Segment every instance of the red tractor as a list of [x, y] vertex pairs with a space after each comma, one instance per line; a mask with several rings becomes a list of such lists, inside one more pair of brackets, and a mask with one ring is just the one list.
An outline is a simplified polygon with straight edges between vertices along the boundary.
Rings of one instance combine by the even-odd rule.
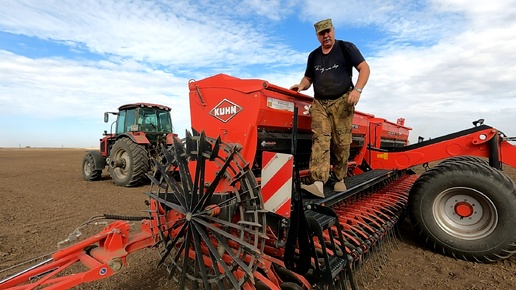
[[151, 158], [156, 155], [156, 145], [161, 142], [172, 143], [173, 135], [173, 130], [170, 113], [171, 108], [162, 105], [147, 103], [135, 103], [124, 105], [118, 108], [118, 112], [104, 112], [104, 123], [109, 122], [109, 114], [117, 115], [117, 120], [112, 123], [110, 133], [104, 132], [103, 137], [100, 141], [100, 150], [89, 150], [83, 158], [82, 169], [83, 178], [87, 181], [96, 181], [100, 179], [104, 168], [108, 166], [111, 178], [117, 186], [136, 186], [142, 184], [147, 178], [146, 174], [152, 170]]

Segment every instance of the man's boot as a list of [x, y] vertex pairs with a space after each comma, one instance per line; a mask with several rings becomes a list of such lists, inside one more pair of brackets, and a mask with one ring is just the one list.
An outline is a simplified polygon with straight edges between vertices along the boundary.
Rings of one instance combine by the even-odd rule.
[[302, 189], [318, 197], [324, 198], [325, 196], [323, 190], [323, 182], [321, 181], [316, 181], [312, 184], [308, 185], [304, 184], [301, 184], [301, 189]]
[[347, 190], [346, 186], [344, 182], [344, 180], [339, 180], [341, 181], [337, 181], [334, 185], [334, 191], [338, 192], [342, 192]]

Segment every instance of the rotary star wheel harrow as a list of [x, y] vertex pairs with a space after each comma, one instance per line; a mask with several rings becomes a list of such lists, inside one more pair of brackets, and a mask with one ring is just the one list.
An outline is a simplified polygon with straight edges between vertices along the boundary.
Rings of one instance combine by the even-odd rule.
[[[187, 136], [182, 142], [176, 138], [171, 148], [163, 148], [163, 162], [155, 161], [157, 170], [151, 178], [151, 190], [148, 194], [150, 198], [151, 214], [157, 226], [153, 228], [153, 235], [157, 243], [161, 258], [159, 264], [165, 266], [169, 273], [169, 277], [177, 281], [180, 289], [211, 289], [211, 287], [239, 289], [254, 279], [254, 273], [261, 258], [266, 237], [266, 218], [259, 187], [246, 161], [238, 153], [240, 146], [225, 144], [218, 139], [208, 138], [203, 133], [199, 136]], [[218, 168], [213, 179], [207, 179], [207, 168]]]

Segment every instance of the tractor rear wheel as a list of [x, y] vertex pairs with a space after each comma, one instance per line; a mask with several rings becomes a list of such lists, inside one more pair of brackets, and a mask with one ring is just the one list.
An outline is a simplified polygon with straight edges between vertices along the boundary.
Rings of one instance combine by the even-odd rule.
[[121, 138], [114, 143], [110, 153], [109, 170], [114, 183], [119, 186], [128, 186], [126, 187], [141, 185], [147, 178], [146, 174], [149, 170], [149, 157], [145, 146], [138, 144], [127, 138]]
[[444, 163], [461, 161], [474, 162], [476, 162], [482, 164], [489, 165], [489, 163], [488, 161], [477, 156], [455, 156], [442, 160], [439, 164], [439, 165]]
[[516, 252], [516, 186], [512, 180], [500, 171], [478, 162], [457, 161], [443, 163], [421, 175], [412, 187], [409, 197], [409, 212], [422, 238], [430, 247], [449, 256], [466, 260], [481, 262], [492, 262], [507, 258]]
[[99, 170], [95, 169], [95, 161], [93, 155], [90, 153], [86, 153], [83, 159], [82, 168], [82, 173], [84, 180], [89, 181], [96, 181], [100, 180], [102, 174], [102, 170]]
[[[188, 134], [184, 140], [174, 138], [174, 144], [170, 148], [162, 147], [160, 160], [153, 159], [156, 170], [151, 178], [151, 190], [147, 194], [150, 198], [150, 210], [153, 222], [152, 230], [161, 260], [159, 264], [167, 269], [169, 279], [173, 279], [177, 284], [178, 289], [240, 289], [249, 283], [254, 283], [253, 278], [262, 254], [266, 238], [266, 216], [258, 184], [248, 164], [239, 153], [240, 149], [238, 145], [222, 143], [220, 139], [207, 138], [202, 132], [199, 137]], [[175, 177], [176, 173], [180, 175], [179, 182]]]

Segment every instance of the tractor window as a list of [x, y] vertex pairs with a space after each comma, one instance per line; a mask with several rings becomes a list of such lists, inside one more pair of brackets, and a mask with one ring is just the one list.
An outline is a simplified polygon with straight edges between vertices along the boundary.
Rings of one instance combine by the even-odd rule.
[[160, 127], [162, 132], [166, 132], [169, 133], [173, 132], [173, 128], [172, 125], [169, 111], [159, 111], [159, 127]]
[[129, 109], [131, 110], [127, 110], [125, 122], [125, 131], [123, 132], [127, 132], [131, 131], [131, 126], [135, 124], [136, 118], [136, 111], [133, 109]]
[[118, 115], [117, 120], [116, 134], [120, 134], [124, 132], [125, 132], [125, 121], [126, 111], [120, 111]]
[[129, 132], [131, 129], [131, 125], [135, 125], [135, 112], [134, 108], [129, 110], [122, 110], [120, 111], [117, 119], [117, 123], [116, 134], [121, 134], [125, 132]]
[[168, 132], [166, 133], [172, 132], [172, 123], [171, 125], [170, 115], [169, 111], [162, 110], [151, 108], [143, 108], [140, 112], [138, 123], [142, 131], [147, 132]]
[[158, 123], [156, 114], [155, 109], [145, 108], [144, 108], [140, 110], [139, 120], [138, 121], [138, 125], [140, 125], [141, 130], [145, 132], [157, 132], [158, 128], [157, 123]]

